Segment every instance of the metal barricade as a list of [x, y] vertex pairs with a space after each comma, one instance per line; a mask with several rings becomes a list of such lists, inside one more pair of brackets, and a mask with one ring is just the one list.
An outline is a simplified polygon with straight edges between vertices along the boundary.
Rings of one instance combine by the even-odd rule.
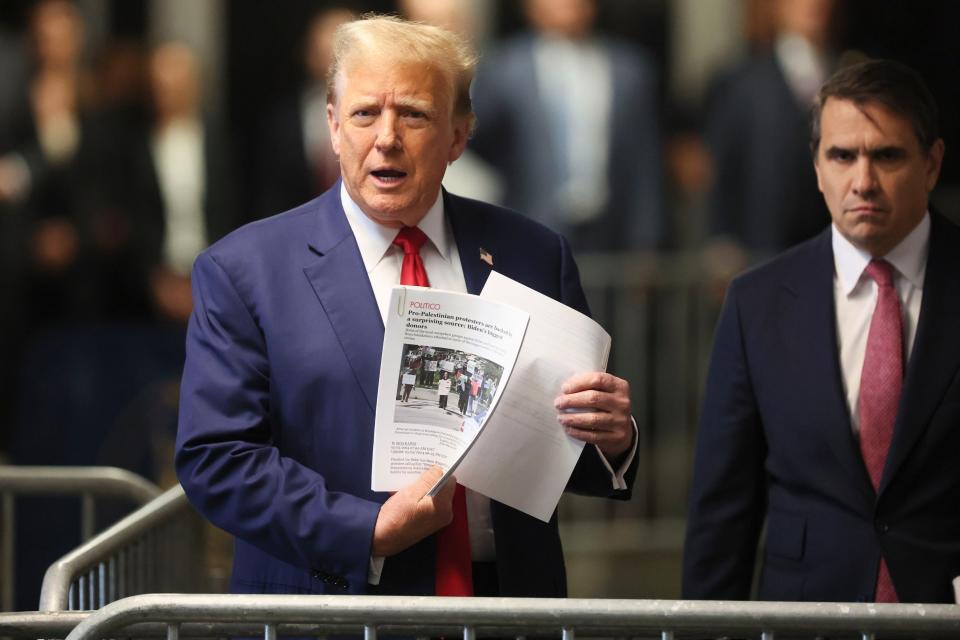
[[[462, 637], [467, 640], [488, 636], [505, 637], [549, 636], [572, 640], [578, 635], [597, 638], [657, 638], [664, 640], [686, 637], [797, 638], [945, 638], [960, 637], [960, 607], [953, 605], [677, 601], [669, 600], [615, 600], [334, 596], [220, 595], [182, 595], [156, 594], [128, 598], [109, 605], [85, 618], [69, 634], [66, 640], [86, 640], [133, 635], [131, 625], [137, 625], [137, 636], [157, 633], [156, 622], [165, 626], [168, 640], [194, 636], [261, 635], [266, 640], [274, 640], [280, 635], [323, 636], [330, 634], [362, 634], [366, 640], [374, 640], [379, 635]], [[0, 617], [0, 634], [5, 632]]]
[[699, 252], [659, 253], [629, 253], [591, 253], [577, 256], [582, 282], [594, 317], [613, 337], [609, 369], [630, 382], [635, 417], [639, 428], [642, 459], [634, 489], [634, 499], [627, 503], [607, 503], [571, 498], [561, 519], [633, 519], [647, 522], [684, 518], [691, 471], [692, 452], [706, 371], [723, 296], [724, 279], [710, 272]]
[[44, 577], [40, 600], [40, 611], [83, 610], [96, 609], [116, 600], [137, 594], [166, 591], [204, 591], [206, 586], [203, 575], [203, 522], [190, 505], [181, 487], [177, 485], [99, 534], [49, 567]]
[[[714, 328], [720, 311], [726, 279], [697, 252], [639, 253], [590, 253], [577, 256], [582, 281], [594, 316], [613, 336], [609, 369], [630, 382], [634, 414], [639, 430], [639, 466], [631, 501], [600, 500], [566, 493], [560, 503], [560, 519], [571, 594], [581, 596], [623, 598], [669, 598], [679, 596], [681, 552], [697, 422], [700, 411], [703, 382], [712, 347]], [[647, 580], [635, 580], [637, 573], [647, 576]]]
[[79, 496], [82, 506], [82, 513], [80, 526], [82, 539], [89, 539], [93, 534], [95, 518], [95, 500], [105, 498], [122, 498], [136, 505], [145, 503], [160, 494], [160, 488], [139, 476], [126, 470], [113, 467], [74, 467], [12, 466], [2, 465], [0, 469], [0, 502], [2, 506], [2, 528], [0, 532], [0, 557], [2, 568], [0, 575], [0, 609], [7, 611], [13, 608], [14, 596], [13, 588], [15, 571], [15, 498], [22, 495]]
[[0, 638], [27, 638], [33, 640], [38, 638], [55, 639], [64, 638], [81, 622], [89, 616], [90, 612], [0, 612]]

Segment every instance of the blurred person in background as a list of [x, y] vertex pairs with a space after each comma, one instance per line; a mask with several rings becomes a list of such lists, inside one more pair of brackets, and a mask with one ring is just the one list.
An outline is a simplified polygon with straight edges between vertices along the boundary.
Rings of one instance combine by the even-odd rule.
[[93, 294], [82, 248], [85, 221], [82, 192], [88, 191], [83, 179], [89, 177], [81, 160], [81, 152], [89, 151], [92, 142], [88, 126], [92, 91], [92, 79], [82, 63], [85, 28], [82, 15], [74, 4], [65, 0], [46, 0], [34, 6], [29, 18], [29, 30], [34, 60], [33, 73], [29, 83], [31, 114], [37, 141], [37, 161], [32, 163], [28, 206], [32, 223], [29, 231], [28, 250], [29, 274], [26, 299], [30, 326], [35, 329], [51, 325], [62, 325], [88, 318]]
[[303, 66], [305, 74], [303, 85], [297, 94], [286, 97], [272, 108], [261, 128], [262, 133], [258, 157], [257, 198], [257, 217], [291, 208], [324, 192], [339, 178], [340, 170], [338, 161], [332, 150], [326, 116], [327, 93], [326, 75], [332, 60], [331, 46], [334, 32], [339, 25], [356, 17], [352, 11], [344, 7], [330, 6], [319, 11], [310, 19], [303, 42]]
[[74, 3], [63, 0], [46, 0], [34, 6], [30, 15], [29, 27], [34, 56], [34, 72], [29, 84], [32, 125], [37, 139], [30, 153], [29, 191], [24, 204], [29, 213], [25, 304], [32, 332], [92, 323], [144, 318], [145, 302], [141, 280], [136, 274], [130, 206], [124, 196], [127, 180], [130, 130], [99, 110], [96, 79], [84, 63], [85, 19]]
[[[457, 34], [476, 47], [478, 43], [479, 20], [477, 3], [470, 0], [399, 0], [400, 13], [407, 19], [440, 27]], [[471, 149], [467, 148], [457, 161], [449, 165], [443, 179], [443, 186], [451, 192], [461, 196], [495, 204], [501, 204], [503, 200], [503, 182], [496, 170]]]
[[11, 420], [11, 406], [16, 393], [15, 389], [22, 316], [22, 282], [24, 223], [23, 201], [29, 188], [29, 168], [23, 155], [24, 147], [35, 145], [26, 88], [29, 71], [27, 50], [20, 38], [0, 28], [0, 298], [5, 310], [0, 316], [0, 358], [5, 364], [0, 370], [0, 462], [2, 460], [8, 439], [7, 430]]
[[141, 193], [135, 233], [147, 274], [152, 302], [159, 319], [185, 325], [191, 311], [190, 272], [194, 259], [202, 250], [240, 224], [242, 219], [235, 201], [233, 176], [228, 142], [218, 123], [203, 111], [198, 62], [192, 50], [182, 43], [166, 43], [155, 48], [149, 58], [147, 67], [152, 119], [139, 150], [137, 184]]
[[707, 110], [706, 139], [712, 161], [712, 182], [707, 199], [712, 271], [731, 275], [745, 266], [750, 255], [768, 257], [816, 234], [830, 218], [818, 190], [809, 151], [809, 115], [817, 90], [833, 71], [837, 61], [830, 47], [836, 7], [835, 0], [760, 0], [757, 6], [771, 10], [770, 16], [775, 22], [775, 34], [770, 48], [753, 55], [716, 82]]
[[662, 197], [662, 166], [657, 81], [654, 65], [646, 53], [624, 42], [594, 32], [597, 8], [594, 0], [526, 0], [524, 6], [531, 30], [511, 38], [482, 58], [473, 92], [478, 123], [471, 147], [498, 170], [505, 184], [504, 203], [569, 237], [574, 250], [652, 249], [662, 245], [665, 237]]

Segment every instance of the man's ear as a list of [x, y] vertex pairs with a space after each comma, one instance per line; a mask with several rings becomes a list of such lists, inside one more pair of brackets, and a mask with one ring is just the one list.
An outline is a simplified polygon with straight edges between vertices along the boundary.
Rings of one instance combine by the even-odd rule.
[[823, 194], [823, 189], [819, 167], [818, 159], [819, 153], [819, 147], [814, 153], [813, 164], [817, 179], [818, 190]]
[[339, 157], [340, 153], [340, 124], [336, 112], [336, 107], [334, 104], [328, 103], [326, 109], [328, 125], [330, 133], [330, 137], [334, 153]]
[[942, 138], [938, 138], [932, 145], [928, 154], [927, 180], [926, 185], [928, 192], [932, 191], [936, 185], [940, 172], [945, 151], [945, 144]]
[[454, 137], [448, 157], [448, 164], [452, 163], [462, 155], [469, 139], [472, 118], [455, 116], [453, 122]]

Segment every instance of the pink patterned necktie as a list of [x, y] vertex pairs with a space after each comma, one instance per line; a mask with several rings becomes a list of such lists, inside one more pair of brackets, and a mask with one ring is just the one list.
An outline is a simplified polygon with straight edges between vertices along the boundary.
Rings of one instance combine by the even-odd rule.
[[[444, 596], [473, 596], [472, 573], [472, 563], [464, 486], [457, 484], [453, 501], [453, 521], [436, 534], [435, 595]], [[392, 242], [404, 251], [400, 284], [430, 287], [425, 267], [419, 251], [428, 238], [418, 227], [403, 227]]]
[[[877, 300], [870, 326], [861, 377], [859, 402], [860, 422], [860, 449], [875, 491], [879, 488], [894, 429], [902, 387], [903, 367], [903, 337], [901, 307], [898, 295], [893, 283], [893, 267], [888, 261], [873, 259], [865, 271], [877, 284]], [[875, 596], [875, 602], [899, 602], [885, 559], [881, 558]]]

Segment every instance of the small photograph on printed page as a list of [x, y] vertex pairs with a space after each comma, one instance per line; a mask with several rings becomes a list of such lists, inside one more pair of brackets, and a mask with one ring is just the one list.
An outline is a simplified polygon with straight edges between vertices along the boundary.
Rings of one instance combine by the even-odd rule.
[[[442, 428], [471, 439], [475, 436], [490, 408], [504, 372], [502, 365], [479, 355], [450, 348], [423, 345], [403, 344], [401, 355], [393, 420], [396, 428], [403, 432], [403, 425], [411, 425], [411, 430], [422, 426]], [[404, 457], [404, 463], [411, 465], [419, 472], [434, 464], [442, 465], [448, 461], [443, 453], [458, 454], [462, 438], [450, 438], [444, 447], [442, 435], [438, 435], [440, 451], [431, 452], [421, 449], [421, 455]]]

